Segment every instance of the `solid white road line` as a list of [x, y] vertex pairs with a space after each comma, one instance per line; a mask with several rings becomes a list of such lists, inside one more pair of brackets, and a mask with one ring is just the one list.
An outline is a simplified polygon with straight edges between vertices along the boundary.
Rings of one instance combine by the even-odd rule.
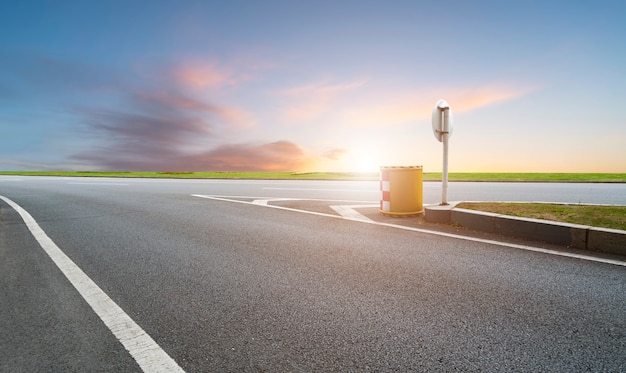
[[123, 183], [119, 183], [101, 182], [67, 182], [68, 185], [97, 185], [112, 186], [110, 185], [117, 186], [127, 186], [130, 184]]
[[[615, 260], [588, 255], [567, 252], [511, 243], [460, 235], [400, 225], [369, 220], [357, 220], [363, 223], [371, 224], [422, 233], [488, 244], [525, 250], [535, 252], [584, 260], [622, 266], [626, 266], [626, 261]], [[260, 206], [315, 215], [342, 219], [355, 220], [336, 215], [318, 212], [302, 210], [273, 205], [260, 205], [245, 201], [229, 199], [225, 196], [217, 196], [192, 194], [192, 196], [201, 198], [252, 205]], [[239, 196], [239, 198], [247, 198], [245, 197]]]
[[313, 191], [336, 192], [342, 192], [357, 193], [364, 192], [381, 193], [377, 190], [365, 189], [339, 189], [317, 188], [305, 188], [283, 187], [264, 187], [261, 189], [268, 190], [273, 190], [296, 191]]
[[44, 250], [100, 318], [136, 361], [144, 372], [183, 372], [181, 367], [138, 325], [93, 281], [51, 240], [29, 213], [16, 203], [1, 195], [0, 198], [10, 206], [21, 216], [29, 230]]
[[[201, 197], [222, 198], [234, 202], [233, 198], [242, 199], [264, 200], [277, 201], [283, 200], [286, 201], [307, 201], [330, 202], [353, 203], [357, 203], [362, 204], [371, 203], [372, 201], [349, 200], [329, 199], [296, 198], [270, 197], [248, 196], [226, 195], [211, 195], [209, 196], [192, 194], [192, 196], [198, 197], [203, 198]], [[243, 203], [249, 203], [244, 201]]]

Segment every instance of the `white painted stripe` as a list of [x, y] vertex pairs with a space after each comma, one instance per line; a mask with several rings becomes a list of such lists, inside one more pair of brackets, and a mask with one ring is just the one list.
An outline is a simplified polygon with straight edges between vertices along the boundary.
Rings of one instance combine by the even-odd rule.
[[[323, 199], [301, 198], [293, 198], [271, 197], [248, 196], [228, 195], [210, 195], [210, 197], [224, 198], [230, 201], [234, 198], [241, 199], [265, 200], [274, 201], [285, 201], [289, 200], [294, 201], [310, 201], [331, 202], [354, 203], [372, 203], [371, 200], [364, 201], [360, 200], [351, 200], [329, 199]], [[199, 197], [202, 195], [195, 195], [191, 195], [193, 196]]]
[[332, 205], [328, 206], [335, 211], [343, 217], [347, 219], [363, 221], [372, 221], [368, 218], [355, 210], [353, 209], [356, 208], [372, 207], [376, 207], [379, 205]]
[[138, 325], [93, 281], [51, 240], [29, 213], [16, 203], [4, 196], [0, 197], [21, 216], [31, 233], [57, 266], [85, 300], [136, 361], [144, 372], [183, 372], [182, 368]]
[[[410, 231], [453, 238], [463, 240], [513, 248], [552, 255], [573, 258], [590, 261], [621, 266], [626, 266], [626, 261], [616, 260], [588, 255], [579, 254], [524, 245], [484, 239], [424, 229], [388, 223], [361, 220], [362, 223], [372, 224]], [[308, 214], [333, 218], [345, 219], [344, 217], [336, 215], [290, 208], [272, 205], [266, 205], [265, 207], [297, 212]], [[252, 203], [244, 201], [236, 200], [214, 196], [192, 194], [192, 196], [201, 198], [252, 205]]]
[[379, 191], [368, 189], [337, 189], [315, 188], [298, 188], [276, 187], [264, 187], [261, 189], [270, 190], [278, 190], [301, 191], [316, 191], [339, 192], [347, 192], [351, 193], [358, 192], [374, 192], [379, 193]]
[[390, 190], [390, 182], [388, 181], [382, 181], [381, 188], [382, 186], [382, 191], [389, 192]]
[[74, 185], [100, 185], [111, 186], [109, 185], [118, 186], [127, 186], [130, 184], [120, 183], [115, 183], [99, 182], [101, 183], [96, 182], [92, 183], [84, 182], [68, 182], [65, 184]]
[[382, 201], [382, 210], [386, 212], [390, 212], [390, 201]]
[[292, 198], [267, 198], [263, 199], [256, 199], [252, 201], [253, 204], [266, 205], [270, 202], [293, 201], [291, 200], [295, 200]]

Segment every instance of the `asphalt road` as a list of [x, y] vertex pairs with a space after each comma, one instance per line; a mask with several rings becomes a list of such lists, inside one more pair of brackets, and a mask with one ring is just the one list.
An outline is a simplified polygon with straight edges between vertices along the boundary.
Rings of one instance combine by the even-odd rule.
[[[263, 371], [591, 371], [626, 371], [626, 268], [622, 266], [528, 251], [509, 247], [288, 210], [270, 208], [250, 202], [269, 197], [323, 199], [377, 203], [379, 183], [355, 182], [201, 181], [0, 177], [0, 194], [25, 209], [50, 239], [181, 368], [188, 372]], [[15, 209], [0, 200], [0, 371], [142, 371], [138, 363], [36, 240]], [[507, 184], [513, 195], [490, 184], [472, 185], [463, 193], [456, 182], [450, 188], [450, 199], [477, 200], [527, 200], [574, 199], [568, 202], [626, 204], [624, 185]], [[425, 183], [424, 202], [435, 203], [440, 194], [436, 183]], [[191, 195], [227, 196], [229, 200], [199, 198]]]

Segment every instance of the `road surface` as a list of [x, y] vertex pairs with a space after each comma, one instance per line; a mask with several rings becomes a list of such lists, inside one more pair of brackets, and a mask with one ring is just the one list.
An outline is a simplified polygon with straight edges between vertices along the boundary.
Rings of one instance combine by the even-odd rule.
[[[209, 181], [0, 177], [0, 278], [0, 371], [132, 371], [171, 370], [170, 362], [187, 372], [234, 371], [625, 371], [626, 367], [626, 267], [621, 263], [601, 262], [523, 250], [510, 246], [451, 237], [332, 217], [332, 210], [320, 205], [377, 203], [378, 183], [359, 182]], [[543, 185], [509, 185], [512, 195], [486, 184], [461, 192], [456, 182], [450, 186], [450, 199], [489, 200], [483, 195], [506, 200], [573, 199], [569, 202], [624, 204], [624, 186], [610, 184], [573, 186], [568, 184], [550, 191]], [[313, 207], [307, 211], [267, 207], [280, 205], [280, 199], [306, 199]], [[425, 183], [424, 201], [436, 203], [440, 190]], [[72, 262], [73, 268], [53, 253], [55, 247]], [[24, 224], [24, 212], [36, 223]]]

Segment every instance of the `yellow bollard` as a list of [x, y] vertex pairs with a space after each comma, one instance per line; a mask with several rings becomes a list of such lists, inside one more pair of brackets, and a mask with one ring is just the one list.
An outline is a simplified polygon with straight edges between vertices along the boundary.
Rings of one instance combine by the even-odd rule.
[[380, 189], [382, 194], [380, 204], [380, 213], [390, 216], [402, 217], [418, 215], [423, 213], [423, 175], [422, 166], [409, 166], [405, 167], [380, 167]]

